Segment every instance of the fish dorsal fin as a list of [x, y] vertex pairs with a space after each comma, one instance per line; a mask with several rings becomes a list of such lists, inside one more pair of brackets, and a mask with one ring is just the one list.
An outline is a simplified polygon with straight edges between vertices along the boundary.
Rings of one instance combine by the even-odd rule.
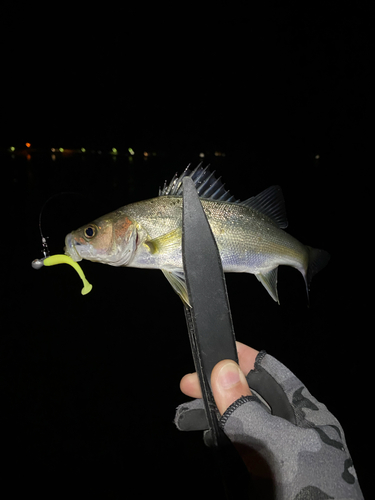
[[182, 196], [183, 191], [182, 182], [185, 177], [189, 177], [193, 180], [199, 196], [209, 200], [229, 202], [247, 206], [269, 218], [271, 222], [281, 228], [286, 228], [288, 224], [285, 208], [285, 203], [280, 186], [271, 186], [259, 194], [242, 202], [238, 199], [234, 198], [221, 180], [221, 177], [215, 177], [215, 171], [210, 171], [209, 166], [203, 167], [201, 162], [193, 171], [189, 165], [179, 177], [176, 173], [168, 185], [165, 181], [163, 188], [159, 190], [159, 196]]
[[271, 186], [257, 195], [239, 203], [246, 206], [247, 206], [269, 218], [276, 225], [281, 228], [285, 228], [288, 226], [288, 222], [286, 214], [285, 203], [283, 195], [280, 186]]
[[221, 177], [215, 177], [215, 171], [210, 172], [209, 166], [203, 167], [201, 162], [194, 170], [190, 170], [190, 164], [179, 177], [176, 173], [170, 183], [165, 182], [163, 188], [164, 189], [159, 189], [159, 196], [182, 196], [183, 189], [182, 184], [183, 178], [189, 177], [193, 180], [199, 196], [206, 199], [219, 201], [234, 202], [240, 202], [234, 198], [229, 191], [225, 189], [224, 184], [221, 180]]

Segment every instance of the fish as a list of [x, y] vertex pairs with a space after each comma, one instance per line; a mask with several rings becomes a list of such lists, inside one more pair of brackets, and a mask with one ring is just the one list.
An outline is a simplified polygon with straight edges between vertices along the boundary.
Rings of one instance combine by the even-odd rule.
[[94, 220], [66, 235], [64, 252], [76, 262], [84, 259], [117, 267], [160, 269], [175, 291], [186, 305], [190, 305], [184, 276], [182, 254], [182, 238], [183, 178], [189, 176], [193, 181], [217, 244], [224, 273], [253, 273], [276, 303], [280, 303], [277, 288], [278, 268], [281, 264], [298, 269], [304, 278], [308, 297], [311, 278], [328, 263], [330, 256], [326, 251], [304, 245], [284, 230], [288, 225], [283, 195], [280, 186], [271, 186], [260, 193], [243, 201], [235, 198], [210, 168], [201, 164], [192, 170], [188, 165], [181, 175], [175, 174], [169, 183], [165, 182], [157, 197], [129, 204]]

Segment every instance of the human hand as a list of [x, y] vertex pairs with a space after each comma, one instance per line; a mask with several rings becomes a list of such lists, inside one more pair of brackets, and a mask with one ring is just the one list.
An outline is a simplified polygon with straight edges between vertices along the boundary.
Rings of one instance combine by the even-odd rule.
[[[313, 397], [301, 381], [284, 365], [264, 351], [259, 352], [243, 344], [237, 342], [240, 370], [237, 364], [229, 360], [220, 361], [212, 370], [211, 381], [212, 390], [220, 415], [219, 424], [239, 452], [252, 477], [253, 485], [258, 494], [257, 498], [277, 498], [281, 500], [299, 499], [344, 498], [355, 500], [364, 500], [341, 425], [322, 403]], [[180, 386], [183, 393], [197, 399], [178, 406], [174, 423], [181, 431], [204, 430], [208, 428], [198, 377], [193, 373], [182, 378]]]
[[[233, 360], [222, 360], [214, 367], [211, 377], [211, 383], [213, 395], [221, 416], [231, 404], [242, 396], [250, 396], [251, 392], [245, 375], [254, 369], [254, 364], [258, 351], [240, 342], [236, 342], [239, 361], [239, 366]], [[193, 398], [203, 398], [197, 373], [195, 372], [186, 375], [181, 379], [180, 388], [183, 393]]]

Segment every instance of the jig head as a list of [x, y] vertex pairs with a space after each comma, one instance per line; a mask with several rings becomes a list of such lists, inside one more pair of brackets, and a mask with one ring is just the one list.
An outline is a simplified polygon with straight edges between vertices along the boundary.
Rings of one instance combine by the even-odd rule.
[[47, 241], [42, 232], [41, 223], [41, 219], [43, 210], [46, 205], [53, 197], [49, 198], [43, 206], [39, 215], [39, 229], [42, 241], [42, 252], [44, 256], [43, 258], [33, 260], [31, 264], [34, 269], [40, 269], [45, 266], [47, 267], [63, 263], [71, 265], [77, 272], [82, 280], [84, 286], [81, 291], [82, 295], [88, 294], [91, 290], [92, 286], [87, 280], [81, 268], [78, 263], [74, 261], [71, 257], [62, 254], [50, 255], [49, 249], [47, 243]]

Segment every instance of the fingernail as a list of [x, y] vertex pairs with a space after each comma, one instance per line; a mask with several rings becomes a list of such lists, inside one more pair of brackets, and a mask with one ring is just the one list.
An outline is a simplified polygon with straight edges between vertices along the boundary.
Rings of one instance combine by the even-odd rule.
[[221, 386], [225, 389], [229, 389], [240, 381], [240, 373], [239, 368], [237, 364], [233, 362], [227, 362], [221, 369], [218, 375], [218, 381]]

